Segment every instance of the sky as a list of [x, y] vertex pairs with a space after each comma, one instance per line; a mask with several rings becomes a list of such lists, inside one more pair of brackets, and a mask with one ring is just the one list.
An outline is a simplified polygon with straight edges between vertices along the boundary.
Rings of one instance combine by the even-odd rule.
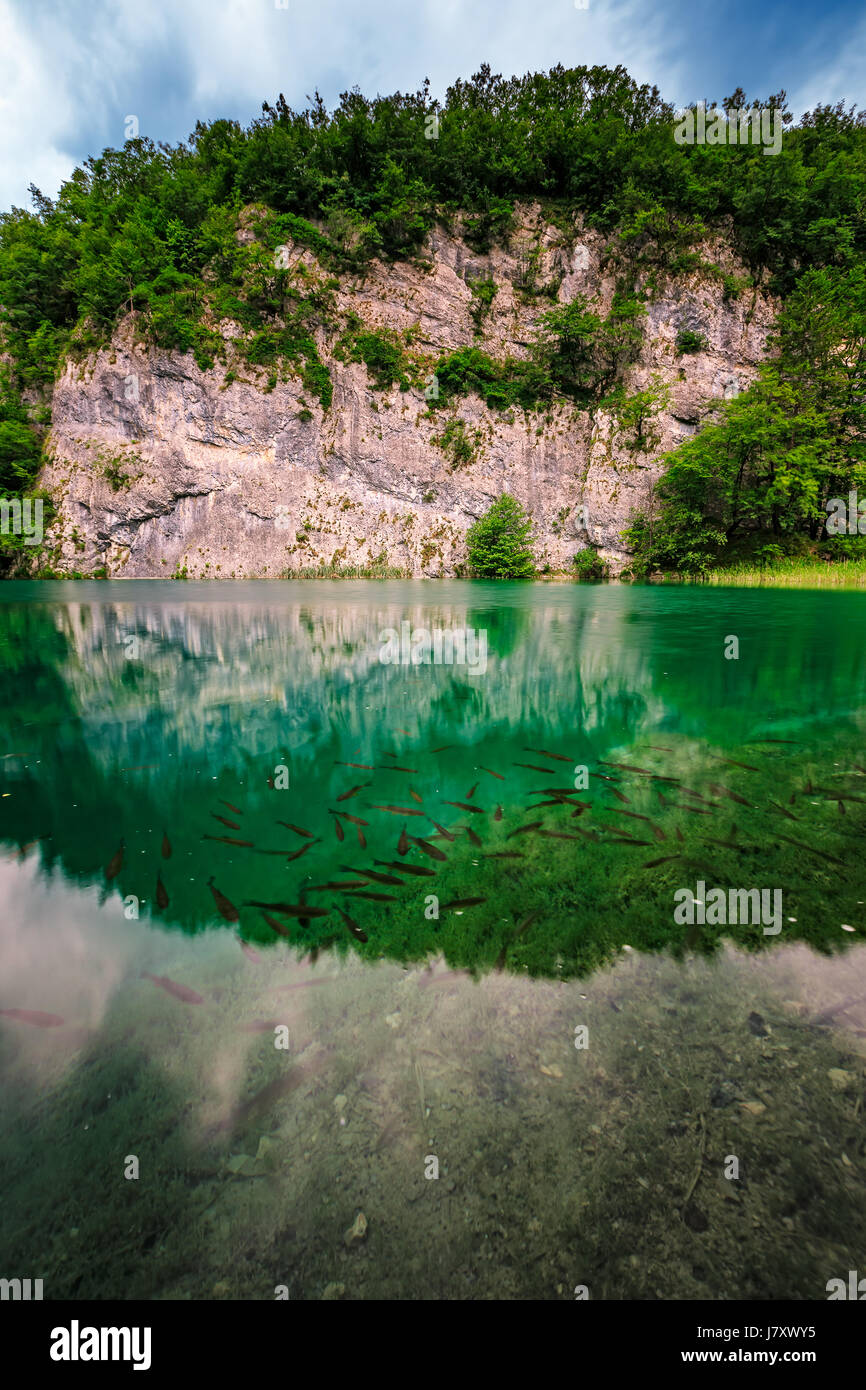
[[562, 65], [623, 64], [637, 81], [658, 85], [664, 98], [678, 107], [703, 98], [720, 102], [738, 87], [760, 100], [784, 88], [796, 116], [820, 102], [866, 104], [866, 9], [859, 0], [829, 0], [817, 7], [791, 0], [722, 0], [506, 0], [0, 0], [0, 210], [28, 206], [31, 182], [51, 197], [78, 164], [106, 147], [121, 145], [135, 115], [140, 135], [172, 143], [188, 138], [197, 121], [227, 116], [246, 124], [282, 91], [295, 108], [317, 89], [330, 107], [343, 91], [358, 85], [367, 96], [418, 89], [426, 76], [439, 98], [457, 77], [469, 78], [485, 61], [505, 76]]

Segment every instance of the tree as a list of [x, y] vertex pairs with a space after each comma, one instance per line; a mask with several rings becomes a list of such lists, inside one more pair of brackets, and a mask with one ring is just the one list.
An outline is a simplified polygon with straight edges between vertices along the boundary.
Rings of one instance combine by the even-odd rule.
[[471, 528], [467, 534], [469, 566], [473, 576], [481, 578], [527, 579], [534, 577], [535, 567], [530, 541], [532, 522], [520, 504], [510, 494], [503, 494]]

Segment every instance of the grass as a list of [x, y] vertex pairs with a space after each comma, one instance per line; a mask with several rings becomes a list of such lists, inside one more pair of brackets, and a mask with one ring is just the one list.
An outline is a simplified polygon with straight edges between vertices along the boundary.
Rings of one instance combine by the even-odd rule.
[[815, 587], [866, 588], [866, 558], [849, 560], [843, 563], [829, 563], [825, 561], [796, 558], [782, 558], [770, 565], [762, 566], [745, 562], [710, 571], [704, 579], [696, 581], [718, 585], [750, 587]]
[[381, 563], [363, 566], [350, 565], [346, 566], [337, 566], [323, 563], [316, 566], [305, 567], [295, 570], [285, 570], [281, 577], [285, 579], [407, 579], [412, 578], [412, 571], [407, 568], [396, 567]]

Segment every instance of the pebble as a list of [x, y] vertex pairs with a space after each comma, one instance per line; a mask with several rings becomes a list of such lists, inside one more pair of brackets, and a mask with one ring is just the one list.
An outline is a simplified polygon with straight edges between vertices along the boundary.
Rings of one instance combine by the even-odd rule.
[[853, 1073], [840, 1068], [830, 1068], [827, 1074], [834, 1089], [840, 1090], [844, 1089], [855, 1079]]
[[758, 1116], [764, 1113], [767, 1107], [762, 1103], [758, 1101], [745, 1101], [740, 1103], [740, 1108], [754, 1116]]
[[540, 1070], [543, 1075], [556, 1079], [561, 1079], [563, 1076], [563, 1072], [558, 1066], [554, 1065], [550, 1066], [541, 1065]]
[[350, 1248], [357, 1243], [363, 1241], [366, 1237], [368, 1222], [363, 1212], [359, 1212], [352, 1226], [344, 1233], [344, 1241], [347, 1247]]

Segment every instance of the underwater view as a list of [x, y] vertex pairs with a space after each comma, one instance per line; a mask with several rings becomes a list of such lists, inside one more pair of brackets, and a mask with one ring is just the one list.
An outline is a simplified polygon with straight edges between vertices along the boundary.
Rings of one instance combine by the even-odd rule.
[[866, 798], [864, 598], [860, 593], [425, 581], [188, 584], [183, 583], [7, 582], [0, 603], [2, 913], [0, 917], [1, 1268], [42, 1281], [49, 1299], [589, 1299], [826, 1300], [828, 1283], [857, 1268], [866, 1244], [864, 1093], [866, 1070]]

